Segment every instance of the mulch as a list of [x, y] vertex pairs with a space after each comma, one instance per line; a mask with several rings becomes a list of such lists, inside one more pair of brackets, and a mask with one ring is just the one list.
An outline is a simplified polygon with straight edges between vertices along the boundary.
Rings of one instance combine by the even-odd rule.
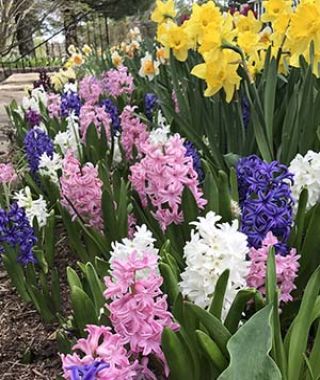
[[[39, 315], [32, 305], [24, 303], [13, 287], [4, 269], [0, 263], [0, 380], [53, 380], [61, 377], [61, 362], [58, 353], [58, 349], [54, 334], [58, 327], [57, 324], [46, 325], [41, 319]], [[72, 255], [67, 245], [66, 239], [62, 239], [56, 250], [56, 265], [60, 275], [63, 304], [63, 315], [70, 315], [69, 292], [66, 277], [66, 268], [69, 265], [76, 269], [76, 260]], [[62, 233], [57, 235], [61, 237]]]

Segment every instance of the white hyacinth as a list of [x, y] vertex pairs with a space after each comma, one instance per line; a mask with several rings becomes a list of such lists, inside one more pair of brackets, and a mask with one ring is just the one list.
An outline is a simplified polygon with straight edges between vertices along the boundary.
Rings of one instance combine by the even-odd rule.
[[308, 189], [308, 194], [307, 211], [317, 203], [320, 202], [320, 154], [309, 150], [304, 157], [299, 153], [291, 162], [289, 168], [290, 173], [294, 174], [294, 183], [292, 186], [292, 193], [295, 199], [298, 201], [301, 193], [304, 188]]
[[76, 82], [74, 83], [69, 82], [64, 85], [64, 93], [71, 92], [77, 92], [78, 90], [78, 86]]
[[43, 88], [39, 87], [40, 88], [33, 89], [31, 92], [31, 96], [27, 96], [22, 99], [22, 107], [25, 111], [31, 109], [36, 112], [40, 113], [40, 103], [42, 103], [44, 107], [47, 107], [47, 95]]
[[14, 199], [17, 200], [18, 206], [25, 209], [26, 215], [31, 225], [33, 225], [34, 218], [35, 220], [36, 218], [39, 228], [46, 226], [48, 215], [46, 202], [41, 194], [37, 200], [33, 200], [30, 188], [28, 186], [15, 193]]
[[191, 241], [187, 243], [184, 249], [184, 256], [186, 260], [187, 267], [181, 275], [180, 287], [182, 294], [199, 306], [205, 308], [210, 305], [213, 297], [218, 279], [225, 270], [229, 269], [230, 273], [225, 298], [223, 310], [225, 316], [238, 290], [246, 286], [246, 277], [248, 273], [248, 264], [246, 260], [246, 256], [249, 252], [246, 235], [238, 231], [238, 220], [233, 221], [232, 224], [227, 223], [217, 224], [221, 219], [220, 216], [211, 211], [204, 217], [199, 217], [197, 222], [192, 223], [196, 227], [191, 234]]
[[74, 153], [77, 158], [80, 148], [81, 150], [80, 139], [79, 124], [79, 120], [77, 116], [72, 112], [66, 119], [68, 124], [67, 125], [67, 130], [64, 132], [59, 131], [56, 135], [54, 139], [54, 145], [60, 149], [62, 154], [65, 155], [70, 148]]
[[52, 182], [58, 184], [59, 180], [58, 173], [58, 171], [62, 169], [62, 158], [59, 154], [55, 153], [53, 154], [52, 158], [48, 156], [46, 152], [45, 151], [40, 158], [39, 167], [39, 171], [40, 175], [49, 177]]
[[[134, 235], [133, 239], [124, 238], [121, 242], [116, 242], [112, 244], [112, 248], [111, 255], [110, 259], [111, 267], [114, 260], [126, 260], [132, 252], [135, 252], [137, 258], [141, 259], [145, 253], [148, 253], [148, 256], [153, 255], [158, 261], [158, 250], [154, 246], [154, 242], [156, 241], [153, 237], [151, 232], [147, 228], [145, 224], [141, 226], [137, 226]], [[148, 269], [143, 269], [137, 274], [137, 278], [143, 278], [148, 275], [149, 271]]]

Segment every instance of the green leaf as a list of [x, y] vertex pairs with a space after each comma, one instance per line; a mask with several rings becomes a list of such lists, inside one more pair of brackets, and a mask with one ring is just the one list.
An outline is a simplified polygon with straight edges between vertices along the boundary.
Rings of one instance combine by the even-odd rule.
[[228, 352], [226, 347], [227, 343], [231, 336], [230, 332], [226, 328], [219, 319], [205, 310], [198, 306], [188, 302], [186, 302], [185, 305], [186, 312], [192, 313], [204, 327], [207, 331], [209, 335], [215, 342], [218, 346], [222, 353], [228, 358]]
[[254, 298], [257, 292], [255, 289], [243, 289], [238, 292], [230, 308], [225, 320], [225, 325], [228, 330], [229, 330], [231, 334], [234, 334], [237, 330], [241, 317], [246, 305], [247, 305], [248, 301]]
[[52, 268], [53, 264], [54, 264], [55, 246], [55, 214], [53, 210], [52, 210], [47, 221], [47, 224], [45, 228], [45, 234], [44, 247], [45, 257], [49, 267]]
[[96, 313], [94, 304], [88, 295], [80, 288], [74, 285], [71, 290], [71, 299], [75, 323], [79, 330], [81, 335], [84, 336], [84, 330], [87, 324], [98, 324], [98, 317]]
[[67, 267], [67, 277], [68, 283], [70, 287], [71, 288], [75, 286], [80, 288], [81, 290], [82, 288], [82, 284], [80, 279], [78, 275], [74, 269], [70, 267]]
[[213, 340], [206, 334], [200, 330], [197, 330], [196, 333], [200, 344], [202, 348], [207, 356], [220, 371], [223, 371], [228, 365], [228, 363], [226, 359], [221, 352], [219, 348]]
[[272, 305], [268, 305], [253, 316], [235, 333], [229, 341], [227, 346], [230, 354], [230, 363], [227, 369], [219, 376], [218, 380], [282, 380], [281, 373], [274, 362], [269, 355], [272, 345], [272, 330], [271, 325]]
[[219, 213], [222, 217], [223, 222], [230, 222], [233, 218], [231, 210], [231, 202], [230, 191], [229, 187], [228, 178], [225, 172], [221, 171], [219, 171], [218, 189], [219, 191]]
[[170, 380], [195, 380], [193, 376], [194, 370], [192, 364], [192, 359], [190, 354], [184, 342], [180, 337], [179, 333], [174, 333], [171, 329], [165, 328], [162, 334], [162, 348], [166, 358], [168, 365], [170, 369]]
[[307, 348], [310, 327], [313, 322], [313, 316], [311, 312], [318, 296], [320, 288], [320, 267], [318, 267], [312, 275], [306, 287], [298, 314], [294, 320], [289, 342], [288, 355], [288, 380], [295, 380], [300, 377], [304, 360], [303, 355]]
[[184, 222], [186, 226], [189, 226], [189, 223], [195, 221], [197, 218], [199, 214], [199, 209], [197, 205], [196, 201], [191, 190], [187, 187], [185, 187], [183, 191], [182, 198], [182, 206], [184, 218]]
[[161, 274], [164, 279], [163, 286], [165, 290], [165, 292], [168, 296], [170, 305], [173, 305], [179, 292], [179, 290], [178, 283], [173, 271], [169, 265], [163, 262], [159, 262], [159, 267]]
[[221, 320], [221, 316], [223, 307], [224, 299], [225, 294], [228, 283], [229, 276], [230, 272], [229, 270], [225, 270], [221, 275], [218, 280], [215, 289], [214, 294], [209, 310], [209, 312]]
[[105, 289], [105, 287], [103, 283], [99, 278], [92, 264], [91, 263], [87, 263], [85, 269], [88, 282], [93, 298], [96, 308], [97, 315], [101, 314], [100, 313], [100, 309], [103, 308], [103, 307], [106, 302], [105, 297], [104, 299], [103, 293]]

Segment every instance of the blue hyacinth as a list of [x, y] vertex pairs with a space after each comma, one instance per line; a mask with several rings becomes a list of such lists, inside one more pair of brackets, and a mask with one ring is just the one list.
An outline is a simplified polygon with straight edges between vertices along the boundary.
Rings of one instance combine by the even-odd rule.
[[62, 117], [66, 117], [70, 115], [73, 111], [76, 116], [80, 116], [81, 102], [79, 95], [76, 92], [72, 91], [68, 91], [61, 95], [61, 103], [60, 108]]
[[0, 253], [4, 253], [5, 250], [4, 243], [18, 250], [18, 255], [17, 259], [21, 264], [26, 265], [30, 263], [35, 263], [36, 259], [33, 252], [33, 248], [37, 241], [36, 237], [24, 210], [17, 205], [17, 203], [13, 203], [8, 211], [0, 208]]
[[102, 105], [107, 113], [108, 113], [112, 121], [112, 125], [113, 133], [115, 134], [121, 130], [120, 122], [119, 113], [117, 106], [115, 105], [111, 99], [107, 99], [102, 102]]
[[70, 371], [70, 379], [73, 380], [96, 380], [96, 375], [102, 370], [106, 368], [109, 368], [109, 364], [102, 362], [96, 361], [91, 364], [80, 366], [72, 366], [65, 368]]
[[243, 122], [245, 129], [247, 129], [250, 121], [251, 115], [250, 109], [250, 105], [248, 100], [245, 96], [242, 100], [242, 116]]
[[145, 114], [148, 119], [148, 120], [152, 121], [154, 111], [155, 111], [158, 105], [158, 97], [153, 93], [146, 93], [144, 98], [144, 102]]
[[47, 153], [48, 157], [53, 157], [54, 147], [53, 143], [51, 139], [45, 131], [38, 127], [35, 127], [28, 131], [24, 139], [24, 148], [31, 172], [34, 176], [38, 170], [41, 157], [43, 153]]
[[204, 173], [202, 169], [201, 160], [200, 154], [199, 153], [191, 142], [187, 141], [184, 142], [184, 148], [185, 146], [186, 150], [185, 156], [190, 157], [192, 158], [193, 162], [193, 167], [196, 172], [197, 172], [199, 181], [202, 182], [204, 178]]
[[270, 230], [278, 239], [279, 243], [278, 250], [282, 255], [287, 253], [286, 243], [289, 237], [293, 221], [293, 199], [290, 186], [293, 180], [293, 175], [288, 172], [288, 168], [277, 161], [268, 163], [253, 155], [239, 160], [237, 167], [237, 171], [240, 205], [242, 213], [241, 218], [241, 231], [246, 234], [250, 245], [256, 248], [261, 247], [262, 241]]

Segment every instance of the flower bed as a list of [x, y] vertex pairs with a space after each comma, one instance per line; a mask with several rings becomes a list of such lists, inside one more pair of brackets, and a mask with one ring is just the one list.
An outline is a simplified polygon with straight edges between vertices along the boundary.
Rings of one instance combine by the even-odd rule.
[[[12, 162], [1, 165], [0, 246], [3, 264], [22, 300], [33, 304], [45, 323], [60, 325], [55, 334], [61, 355], [64, 378], [88, 380], [169, 379], [255, 379], [262, 374], [267, 379], [317, 379], [320, 374], [319, 355], [320, 223], [318, 166], [319, 146], [319, 36], [320, 4], [318, 0], [304, 1], [293, 10], [289, 0], [266, 0], [264, 17], [258, 21], [253, 13], [224, 13], [211, 1], [193, 7], [190, 15], [180, 23], [173, 1], [158, 1], [151, 17], [157, 25], [156, 41], [144, 41], [137, 29], [131, 30], [125, 42], [97, 55], [87, 45], [81, 50], [70, 46], [70, 56], [63, 69], [50, 80], [44, 74], [20, 105], [13, 103], [7, 110], [16, 129], [16, 139], [19, 149]], [[61, 228], [65, 231], [73, 256], [78, 262], [66, 268], [72, 313], [66, 313], [61, 300], [62, 289], [57, 268], [56, 246]]]

